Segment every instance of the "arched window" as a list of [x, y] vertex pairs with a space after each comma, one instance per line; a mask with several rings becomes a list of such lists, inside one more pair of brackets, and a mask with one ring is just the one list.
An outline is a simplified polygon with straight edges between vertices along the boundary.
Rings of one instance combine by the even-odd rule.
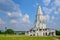
[[32, 35], [35, 36], [35, 34]]
[[32, 36], [32, 34], [29, 35]]
[[47, 37], [47, 33], [46, 31], [46, 35]]
[[42, 29], [39, 29], [39, 31], [42, 31]]

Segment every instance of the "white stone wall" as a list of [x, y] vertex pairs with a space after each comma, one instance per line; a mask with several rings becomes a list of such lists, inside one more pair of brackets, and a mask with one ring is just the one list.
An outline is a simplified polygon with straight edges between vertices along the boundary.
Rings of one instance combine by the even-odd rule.
[[[42, 31], [38, 31], [40, 30], [33, 32], [32, 30], [30, 33], [30, 31], [27, 33], [24, 34], [28, 36], [56, 36], [55, 31], [56, 30], [52, 30]], [[52, 33], [53, 31], [53, 35]], [[46, 35], [46, 33], [47, 33], [47, 34]], [[50, 35], [49, 34], [50, 32]]]

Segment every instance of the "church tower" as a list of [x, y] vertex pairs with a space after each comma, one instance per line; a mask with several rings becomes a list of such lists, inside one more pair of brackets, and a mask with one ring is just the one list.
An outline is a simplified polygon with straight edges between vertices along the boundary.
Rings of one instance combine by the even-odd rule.
[[55, 32], [56, 33], [54, 29], [46, 28], [46, 23], [45, 16], [44, 16], [40, 5], [38, 5], [38, 9], [36, 15], [36, 19], [35, 23], [34, 28], [33, 28], [28, 31], [26, 31], [25, 35], [30, 36], [55, 36]]
[[46, 23], [46, 21], [43, 15], [42, 10], [40, 5], [38, 5], [38, 10], [36, 15], [36, 19], [35, 26], [36, 27], [40, 29], [45, 29], [46, 27], [45, 21]]

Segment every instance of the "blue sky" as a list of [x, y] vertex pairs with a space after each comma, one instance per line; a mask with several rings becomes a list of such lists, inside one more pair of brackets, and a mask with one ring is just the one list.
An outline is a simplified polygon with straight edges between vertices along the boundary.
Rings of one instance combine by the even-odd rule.
[[35, 17], [36, 19], [36, 14], [38, 6], [37, 6], [39, 3], [42, 9], [42, 11], [47, 20], [46, 23], [47, 27], [50, 28], [56, 29], [60, 29], [60, 0], [0, 0], [0, 30], [5, 30], [5, 26], [8, 28], [10, 28], [17, 31], [20, 30], [24, 30], [22, 31], [27, 30], [28, 30], [34, 27]]

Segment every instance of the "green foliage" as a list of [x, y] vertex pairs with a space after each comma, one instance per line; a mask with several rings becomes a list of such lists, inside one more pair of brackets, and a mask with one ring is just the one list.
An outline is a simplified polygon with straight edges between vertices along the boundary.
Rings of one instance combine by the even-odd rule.
[[0, 34], [4, 34], [5, 32], [0, 31]]
[[7, 34], [14, 34], [14, 31], [12, 29], [8, 29], [4, 32]]
[[2, 34], [1, 30], [0, 33], [1, 34]]
[[21, 31], [22, 32], [18, 34], [20, 35], [25, 35], [25, 31]]
[[56, 35], [60, 35], [60, 31], [56, 30]]

